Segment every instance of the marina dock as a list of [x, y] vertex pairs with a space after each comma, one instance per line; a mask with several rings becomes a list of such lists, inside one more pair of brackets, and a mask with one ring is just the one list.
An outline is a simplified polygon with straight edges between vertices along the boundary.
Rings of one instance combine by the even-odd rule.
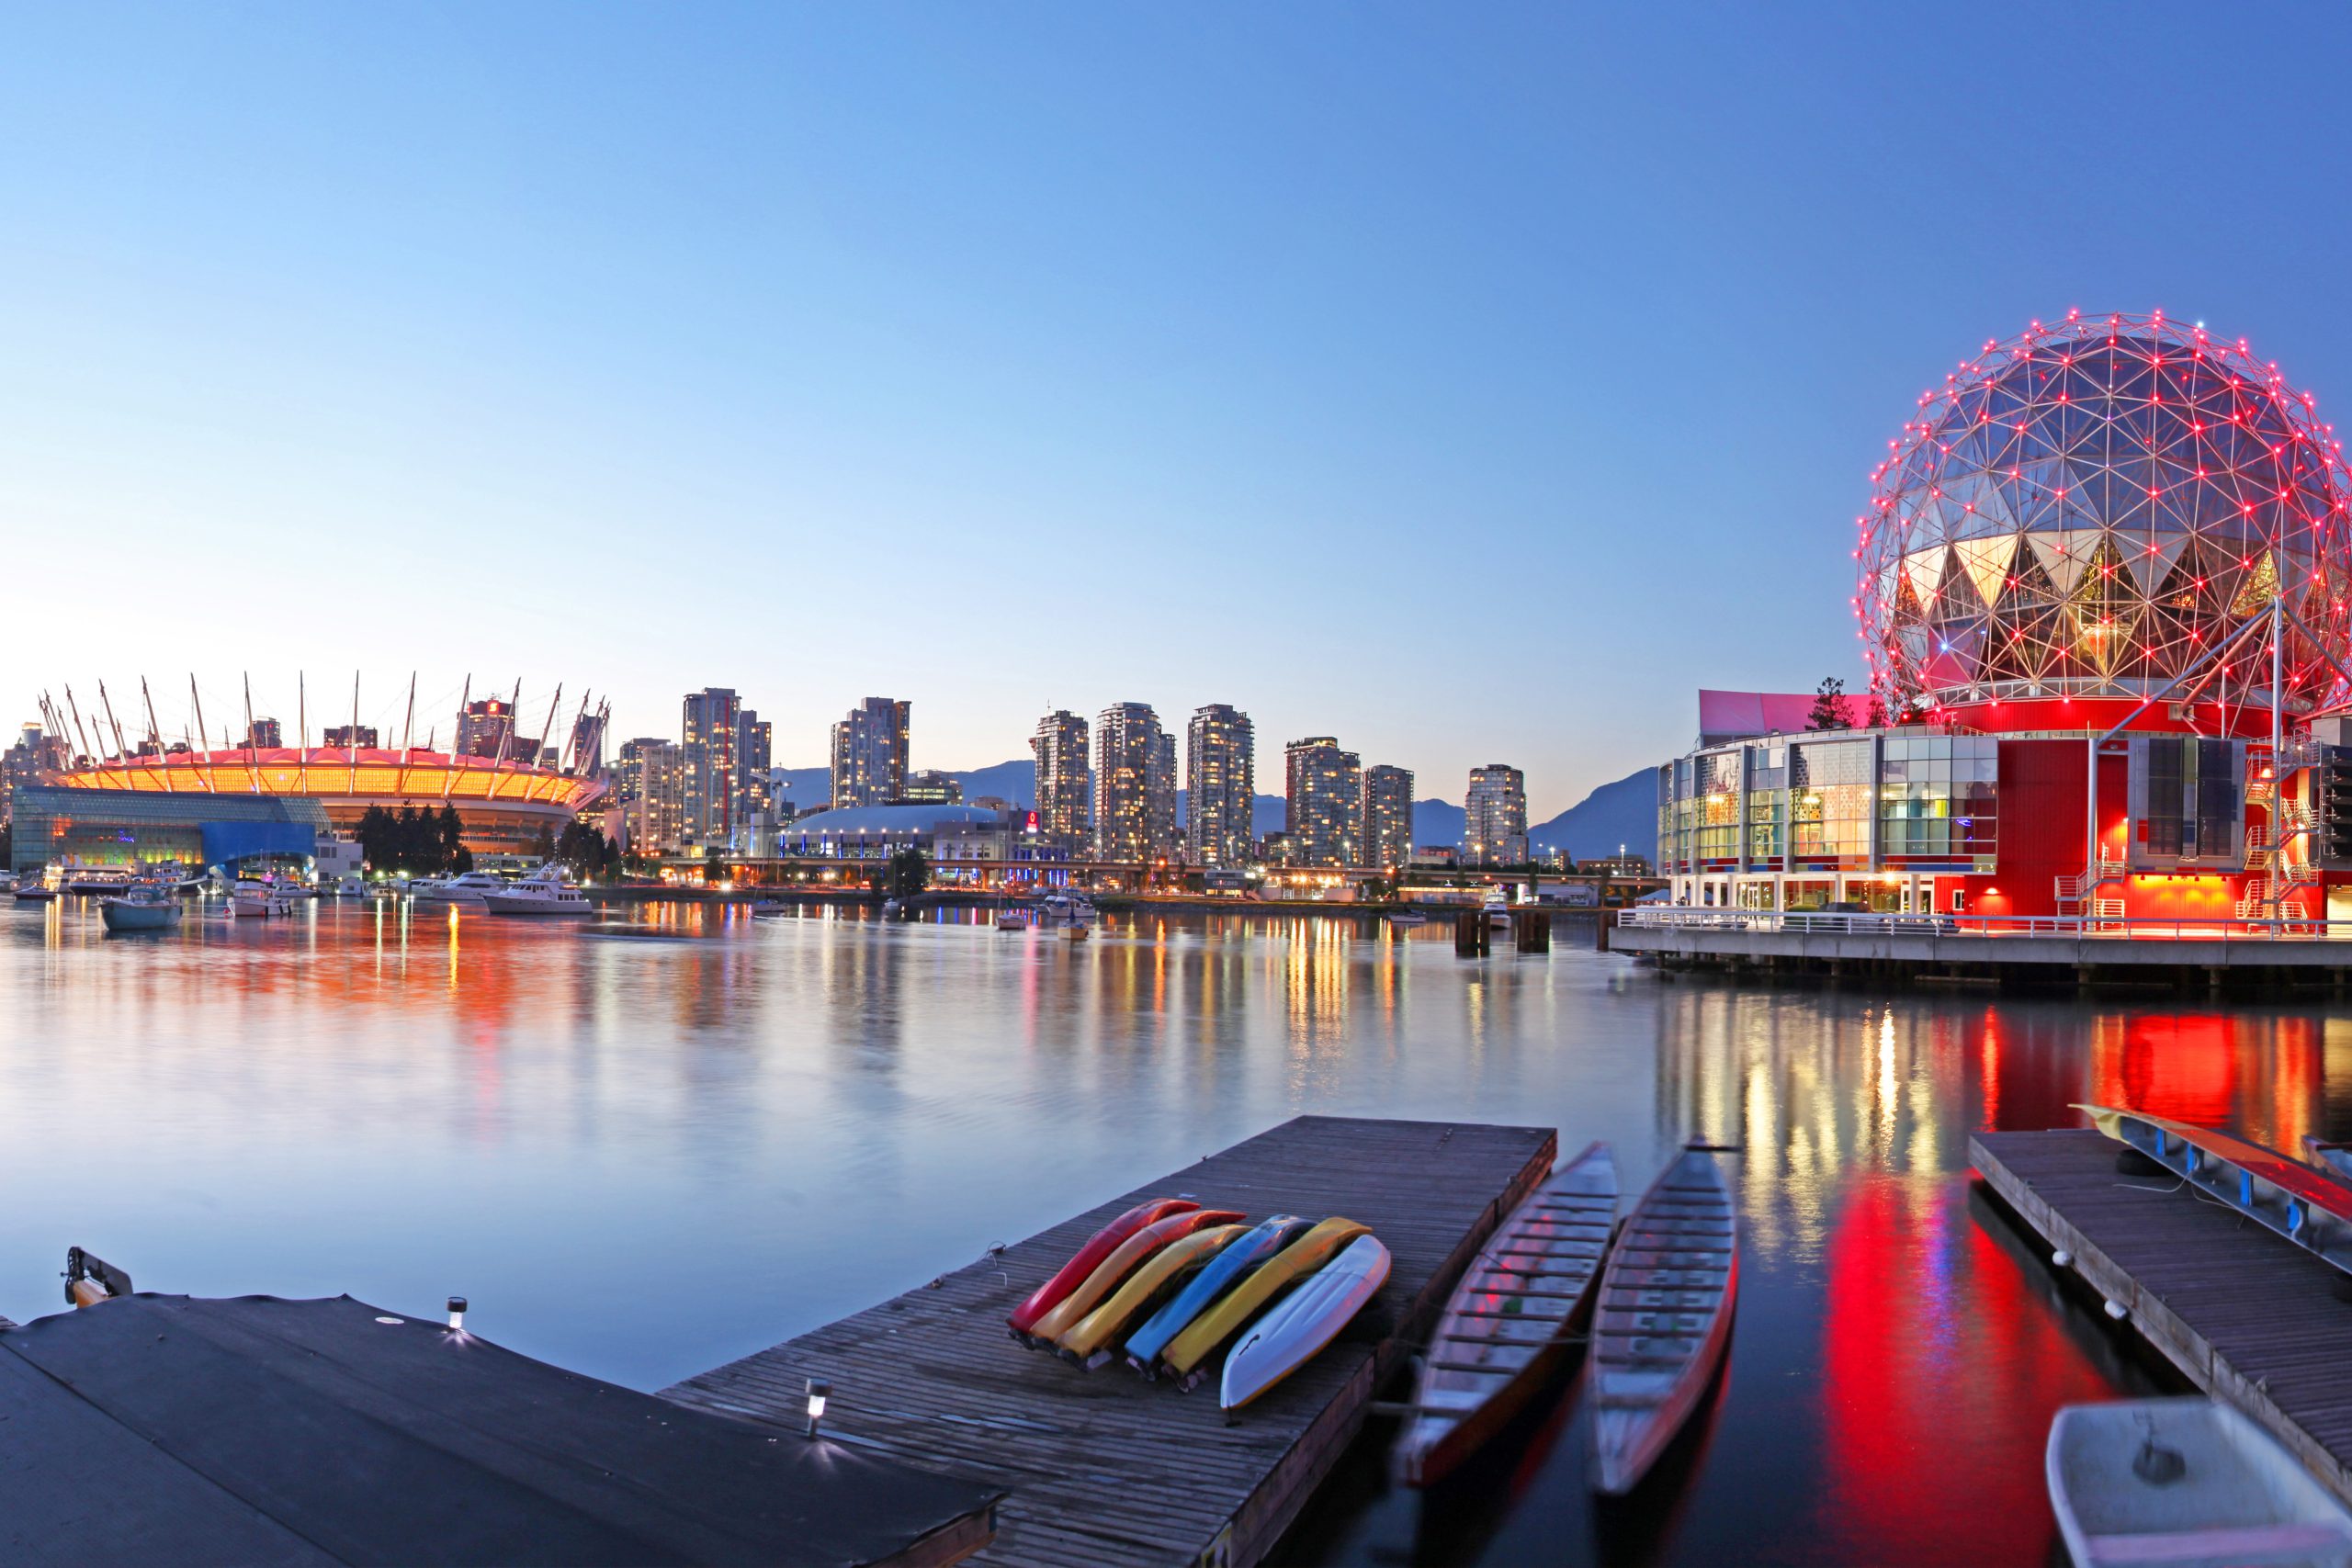
[[[1251, 1564], [1266, 1557], [1361, 1427], [1375, 1392], [1430, 1330], [1453, 1282], [1498, 1221], [1555, 1163], [1556, 1136], [1550, 1129], [1302, 1116], [1126, 1193], [918, 1290], [672, 1387], [664, 1398], [798, 1430], [810, 1377], [832, 1385], [823, 1428], [834, 1439], [924, 1470], [1006, 1488], [994, 1542], [976, 1562], [1037, 1565]], [[1090, 1373], [1013, 1343], [1004, 1318], [1109, 1219], [1147, 1198], [1170, 1194], [1250, 1214], [1345, 1215], [1367, 1224], [1395, 1255], [1390, 1280], [1363, 1314], [1317, 1359], [1227, 1423], [1212, 1383], [1186, 1395], [1114, 1366]]]
[[2352, 1503], [2352, 1280], [2273, 1234], [2163, 1176], [2132, 1177], [2118, 1173], [2118, 1143], [2091, 1129], [1979, 1134], [1970, 1143], [1971, 1162], [1990, 1188], [2056, 1251], [2071, 1253], [2070, 1268], [2108, 1301], [2120, 1305], [2143, 1336], [2199, 1389], [2236, 1407], [2274, 1435], [2340, 1497]]

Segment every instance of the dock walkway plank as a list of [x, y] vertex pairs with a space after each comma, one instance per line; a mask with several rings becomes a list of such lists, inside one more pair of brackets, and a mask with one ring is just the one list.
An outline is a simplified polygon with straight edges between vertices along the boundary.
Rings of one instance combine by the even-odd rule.
[[2072, 1267], [2106, 1297], [2121, 1304], [2145, 1337], [2203, 1391], [2232, 1404], [2279, 1438], [2324, 1483], [2352, 1504], [2352, 1279], [2172, 1177], [2120, 1175], [2115, 1158], [2121, 1145], [2093, 1130], [1979, 1134], [1971, 1143], [1972, 1162], [1992, 1189], [2051, 1245], [2073, 1254]]
[[[1452, 1283], [1498, 1222], [1549, 1172], [1557, 1150], [1548, 1129], [1302, 1116], [1120, 1197], [918, 1290], [664, 1390], [678, 1402], [798, 1429], [808, 1377], [831, 1382], [826, 1435], [927, 1469], [1009, 1487], [987, 1563], [1059, 1565], [1217, 1561], [1246, 1565], [1265, 1556], [1362, 1425], [1367, 1404], [1411, 1344], [1426, 1338]], [[1003, 1319], [1102, 1224], [1136, 1202], [1176, 1193], [1250, 1214], [1345, 1215], [1367, 1224], [1393, 1253], [1392, 1275], [1371, 1311], [1321, 1355], [1227, 1424], [1212, 1381], [1188, 1395], [1113, 1366], [1090, 1373], [1013, 1343]]]

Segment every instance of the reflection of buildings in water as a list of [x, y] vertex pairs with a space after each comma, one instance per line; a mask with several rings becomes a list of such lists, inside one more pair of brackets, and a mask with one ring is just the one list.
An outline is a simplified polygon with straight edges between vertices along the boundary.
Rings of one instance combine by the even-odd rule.
[[1281, 953], [1283, 988], [1295, 1058], [1305, 1049], [1346, 1038], [1350, 980], [1351, 927], [1343, 921], [1304, 919], [1290, 924]]
[[2044, 1509], [1996, 1506], [2029, 1490], [2051, 1417], [2063, 1404], [2109, 1396], [2109, 1381], [2068, 1339], [2063, 1317], [2035, 1297], [2030, 1280], [1951, 1196], [1946, 1179], [1922, 1170], [1905, 1177], [1878, 1171], [1855, 1177], [1841, 1192], [1826, 1238], [1821, 1406], [1826, 1489], [1817, 1515], [1826, 1558], [1874, 1561], [1891, 1552], [1917, 1562], [2041, 1562], [2052, 1532]]
[[1958, 1156], [1957, 1127], [1965, 1091], [1962, 1019], [1835, 993], [1758, 992], [1703, 987], [1675, 987], [1660, 1008], [1656, 1133], [1663, 1147], [1694, 1138], [1742, 1147], [1733, 1176], [1754, 1244], [1768, 1249], [1816, 1247], [1835, 1185], [1852, 1169], [1939, 1171]]
[[2298, 1013], [2237, 1012], [2100, 1014], [2091, 1024], [2091, 1101], [2142, 1111], [2197, 1125], [2229, 1127], [2256, 1142], [2295, 1156], [2304, 1134], [2321, 1128], [2329, 1056], [2352, 1046], [2343, 1023]]

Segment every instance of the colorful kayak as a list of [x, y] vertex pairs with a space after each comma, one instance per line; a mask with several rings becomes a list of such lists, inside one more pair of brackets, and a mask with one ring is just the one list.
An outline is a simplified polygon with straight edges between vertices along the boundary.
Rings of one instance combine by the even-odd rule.
[[1024, 1339], [1033, 1325], [1082, 1281], [1124, 1242], [1147, 1226], [1169, 1215], [1196, 1209], [1200, 1206], [1190, 1200], [1169, 1198], [1150, 1201], [1132, 1207], [1098, 1231], [1060, 1270], [1035, 1291], [1007, 1320], [1014, 1338]]
[[1394, 1460], [1397, 1479], [1413, 1487], [1434, 1483], [1483, 1445], [1557, 1374], [1569, 1358], [1568, 1336], [1586, 1314], [1611, 1241], [1619, 1196], [1619, 1178], [1608, 1145], [1595, 1144], [1550, 1176], [1498, 1226], [1448, 1300], [1419, 1371], [1411, 1417], [1399, 1434]]
[[1689, 1148], [1668, 1167], [1630, 1213], [1603, 1272], [1587, 1367], [1594, 1404], [1593, 1485], [1601, 1493], [1622, 1496], [1641, 1480], [1688, 1419], [1724, 1358], [1738, 1284], [1736, 1235], [1730, 1196], [1717, 1162], [1706, 1152]]
[[1310, 1229], [1310, 1222], [1297, 1216], [1283, 1215], [1270, 1218], [1225, 1248], [1170, 1302], [1156, 1312], [1126, 1340], [1123, 1349], [1126, 1360], [1148, 1377], [1156, 1376], [1159, 1356], [1168, 1344], [1223, 1292]]
[[1143, 1263], [1110, 1298], [1057, 1337], [1059, 1352], [1090, 1369], [1109, 1358], [1108, 1345], [1121, 1331], [1173, 1293], [1190, 1276], [1249, 1230], [1241, 1224], [1222, 1224], [1199, 1230], [1164, 1247]]
[[1027, 1337], [1035, 1347], [1048, 1348], [1097, 1306], [1144, 1261], [1169, 1245], [1207, 1225], [1224, 1224], [1244, 1218], [1239, 1212], [1195, 1209], [1169, 1215], [1143, 1228], [1121, 1244], [1078, 1285], [1033, 1325]]
[[1347, 1244], [1369, 1232], [1369, 1226], [1336, 1215], [1317, 1224], [1193, 1319], [1170, 1343], [1160, 1358], [1164, 1368], [1181, 1380], [1180, 1386], [1188, 1391], [1207, 1375], [1209, 1360], [1217, 1348], [1235, 1337], [1274, 1298], [1323, 1266]]
[[1230, 1410], [1248, 1404], [1320, 1351], [1382, 1287], [1390, 1273], [1391, 1256], [1387, 1247], [1368, 1233], [1358, 1236], [1337, 1257], [1250, 1326], [1223, 1366], [1220, 1407]]
[[2285, 1155], [2233, 1135], [2135, 1111], [2078, 1104], [2101, 1133], [2139, 1151], [2185, 1179], [2187, 1183], [2346, 1273], [2352, 1273], [2352, 1189]]

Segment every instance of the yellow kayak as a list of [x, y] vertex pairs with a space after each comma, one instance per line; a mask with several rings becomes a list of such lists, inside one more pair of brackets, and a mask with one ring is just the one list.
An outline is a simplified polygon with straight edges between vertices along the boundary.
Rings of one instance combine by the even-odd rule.
[[1125, 1241], [1073, 1290], [1032, 1326], [1027, 1338], [1034, 1348], [1050, 1347], [1108, 1296], [1138, 1265], [1166, 1247], [1202, 1229], [1242, 1219], [1239, 1212], [1197, 1209], [1168, 1216], [1143, 1228]]
[[1104, 1303], [1059, 1337], [1058, 1344], [1062, 1350], [1085, 1365], [1167, 1286], [1216, 1255], [1250, 1227], [1240, 1224], [1226, 1224], [1197, 1232], [1160, 1249]]
[[1327, 1218], [1253, 1273], [1190, 1324], [1169, 1346], [1161, 1359], [1180, 1379], [1189, 1379], [1216, 1348], [1233, 1337], [1273, 1297], [1316, 1270], [1354, 1238], [1370, 1233], [1368, 1226], [1343, 1217]]

